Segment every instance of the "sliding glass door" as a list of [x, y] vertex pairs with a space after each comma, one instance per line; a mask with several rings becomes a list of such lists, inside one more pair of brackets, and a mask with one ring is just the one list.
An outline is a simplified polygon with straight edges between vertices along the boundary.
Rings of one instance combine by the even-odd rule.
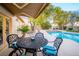
[[0, 47], [3, 43], [3, 31], [2, 33], [3, 29], [2, 25], [3, 21], [2, 23], [3, 19], [3, 18], [4, 17], [0, 16]]

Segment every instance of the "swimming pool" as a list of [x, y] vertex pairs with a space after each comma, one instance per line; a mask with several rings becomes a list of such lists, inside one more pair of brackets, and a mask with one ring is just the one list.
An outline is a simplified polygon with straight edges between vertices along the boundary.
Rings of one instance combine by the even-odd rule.
[[66, 32], [62, 32], [56, 31], [58, 32], [48, 32], [48, 34], [53, 35], [57, 37], [60, 37], [64, 39], [69, 39], [79, 43], [79, 34], [75, 33]]

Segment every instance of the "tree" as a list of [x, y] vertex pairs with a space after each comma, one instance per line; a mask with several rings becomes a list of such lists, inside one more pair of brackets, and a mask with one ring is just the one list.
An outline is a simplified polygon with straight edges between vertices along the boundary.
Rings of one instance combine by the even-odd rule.
[[77, 22], [79, 22], [79, 16], [77, 16], [76, 19]]
[[63, 17], [61, 17], [65, 14], [62, 14], [63, 12], [60, 7], [55, 7], [54, 10], [54, 14], [55, 14], [54, 18], [54, 22], [58, 24], [59, 28], [62, 29], [62, 26], [64, 22]]
[[34, 31], [35, 24], [35, 20], [33, 18], [29, 18], [29, 22], [31, 26], [31, 30]]
[[[53, 10], [53, 6], [51, 4], [39, 15], [36, 19], [30, 18], [29, 18], [31, 26], [32, 29], [34, 29], [35, 26], [42, 26], [43, 24], [43, 27], [47, 25], [47, 27], [49, 23], [47, 20], [50, 15], [52, 14]], [[33, 30], [31, 30], [33, 31], [35, 30]], [[47, 23], [48, 23], [48, 24], [47, 24]]]
[[47, 29], [51, 28], [51, 24], [49, 22], [45, 22], [41, 24], [41, 28], [43, 29]]
[[70, 17], [69, 22], [71, 23], [71, 27], [73, 30], [74, 26], [74, 22], [78, 20], [76, 20], [77, 18], [77, 14], [74, 13], [70, 11], [70, 13], [69, 11]]
[[61, 8], [59, 7], [55, 7], [54, 10], [54, 15], [55, 13], [54, 18], [54, 22], [58, 24], [60, 30], [61, 29], [62, 30], [65, 24], [66, 24], [70, 21], [68, 21], [69, 15], [69, 13], [65, 11], [61, 10]]

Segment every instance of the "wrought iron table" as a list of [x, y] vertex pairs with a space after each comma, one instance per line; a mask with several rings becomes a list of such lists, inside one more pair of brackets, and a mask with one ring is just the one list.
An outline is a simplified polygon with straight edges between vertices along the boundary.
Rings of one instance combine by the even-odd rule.
[[28, 38], [20, 38], [17, 42], [17, 46], [20, 48], [26, 49], [25, 54], [29, 51], [33, 53], [33, 56], [36, 56], [37, 54], [37, 50], [41, 47], [45, 46], [48, 42], [46, 39], [40, 39], [42, 40], [36, 39], [32, 40], [32, 38], [30, 37], [26, 37]]

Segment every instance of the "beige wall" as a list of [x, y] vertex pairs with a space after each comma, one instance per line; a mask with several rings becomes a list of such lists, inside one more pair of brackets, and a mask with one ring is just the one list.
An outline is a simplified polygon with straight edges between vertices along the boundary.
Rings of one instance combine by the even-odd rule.
[[19, 25], [18, 21], [17, 23], [17, 19], [14, 15], [14, 17], [12, 17], [12, 33], [13, 33], [17, 34], [17, 28]]

